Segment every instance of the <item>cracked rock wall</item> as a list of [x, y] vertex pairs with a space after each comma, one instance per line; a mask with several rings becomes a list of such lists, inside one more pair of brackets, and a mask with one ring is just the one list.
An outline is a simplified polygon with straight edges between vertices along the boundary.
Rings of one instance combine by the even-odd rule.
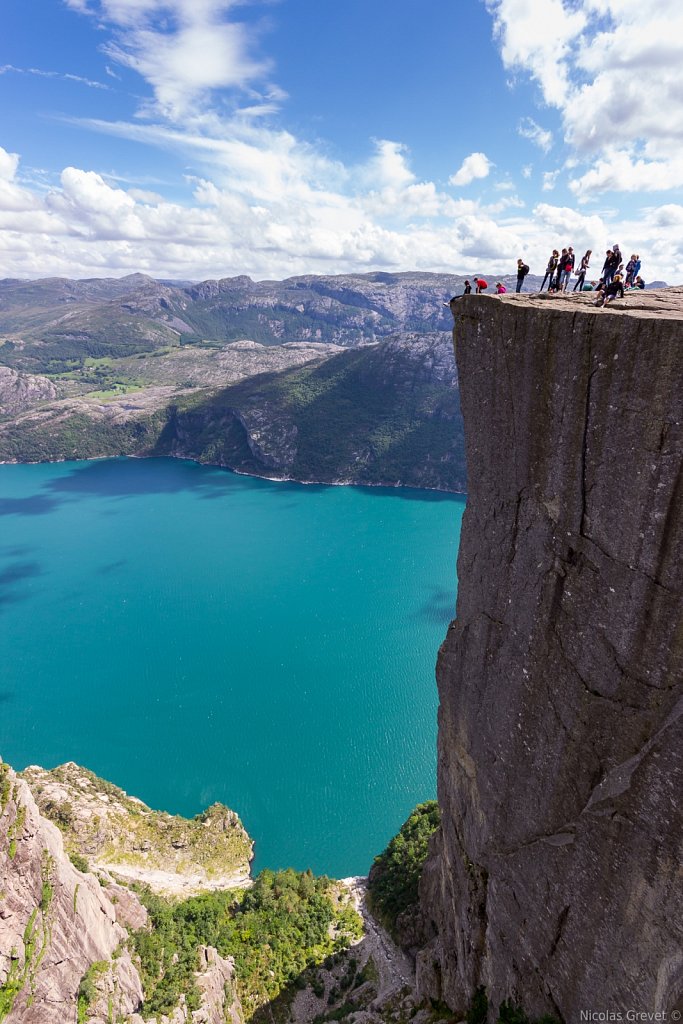
[[681, 1003], [683, 988], [680, 795], [682, 791], [683, 563], [683, 288], [632, 296], [612, 310], [595, 310], [588, 297], [470, 297], [455, 304], [455, 342], [466, 434], [469, 488], [459, 556], [457, 614], [439, 654], [439, 797], [444, 817], [422, 880], [422, 902], [432, 942], [419, 956], [418, 973], [422, 990], [462, 1013], [479, 985], [486, 986], [493, 1014], [503, 999], [512, 999], [533, 1016], [548, 1012], [563, 1020], [579, 1021], [581, 1011], [670, 1011]]

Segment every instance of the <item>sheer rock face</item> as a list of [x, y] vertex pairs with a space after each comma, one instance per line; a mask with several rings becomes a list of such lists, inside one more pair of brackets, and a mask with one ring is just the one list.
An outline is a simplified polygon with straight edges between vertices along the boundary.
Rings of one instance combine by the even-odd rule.
[[[76, 1018], [76, 994], [82, 977], [92, 963], [109, 959], [127, 933], [117, 921], [116, 907], [95, 876], [77, 871], [64, 853], [61, 833], [55, 825], [41, 817], [28, 785], [3, 764], [0, 768], [0, 784], [4, 796], [0, 808], [0, 980], [9, 1002], [9, 992], [16, 989], [8, 1019], [13, 1024], [63, 1024]], [[130, 1005], [137, 1006], [141, 1001], [142, 993], [137, 972], [130, 973]]]
[[422, 993], [445, 999], [456, 1012], [466, 1010], [478, 985], [486, 986], [493, 1011], [507, 997], [533, 1015], [549, 1012], [564, 1020], [579, 1020], [581, 1011], [671, 1011], [683, 997], [680, 815], [683, 689], [683, 476], [683, 288], [627, 298], [613, 309], [596, 310], [588, 297], [469, 297], [456, 304], [454, 335], [466, 432], [469, 489], [458, 563], [458, 608], [439, 655], [439, 798], [444, 817], [422, 880], [422, 904], [434, 937], [417, 962]]
[[[63, 832], [41, 814], [29, 784], [0, 761], [0, 1019], [7, 1024], [76, 1024], [79, 985], [91, 967], [94, 995], [81, 1012], [88, 1024], [142, 1024], [143, 989], [139, 973], [125, 944], [129, 930], [147, 926], [149, 915], [134, 892], [110, 880], [104, 888], [94, 873], [77, 871], [65, 851]], [[242, 1008], [236, 993], [234, 961], [221, 957], [212, 946], [202, 950], [196, 978], [200, 996], [200, 1008], [190, 1012], [183, 999], [170, 1016], [160, 1016], [155, 1024], [243, 1024]], [[95, 786], [116, 806], [133, 799], [72, 763], [50, 773], [34, 766], [25, 774], [43, 799], [60, 805], [57, 784], [70, 789], [71, 836], [78, 836], [77, 820], [87, 821]], [[216, 828], [218, 814], [228, 830], [236, 825], [231, 812], [216, 805], [207, 812]]]

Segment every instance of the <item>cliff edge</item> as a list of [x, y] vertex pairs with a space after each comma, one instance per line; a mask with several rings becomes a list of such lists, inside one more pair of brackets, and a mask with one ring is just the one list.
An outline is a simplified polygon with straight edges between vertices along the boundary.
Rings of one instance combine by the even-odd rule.
[[421, 900], [432, 942], [417, 958], [421, 991], [463, 1013], [483, 986], [493, 1012], [508, 999], [534, 1017], [548, 1012], [561, 1020], [580, 1021], [582, 1013], [672, 1012], [683, 999], [681, 864], [683, 833], [680, 814], [683, 688], [683, 430], [683, 287], [646, 295], [630, 295], [610, 309], [596, 310], [588, 296], [470, 296], [456, 304], [454, 337], [465, 423], [469, 490], [459, 552], [457, 616], [441, 649], [437, 669], [439, 693], [438, 788], [443, 818], [421, 884]]

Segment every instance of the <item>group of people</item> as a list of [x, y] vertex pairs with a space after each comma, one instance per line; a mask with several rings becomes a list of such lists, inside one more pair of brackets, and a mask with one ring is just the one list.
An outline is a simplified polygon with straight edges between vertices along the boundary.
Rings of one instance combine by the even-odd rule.
[[[597, 295], [596, 305], [604, 305], [618, 296], [623, 297], [625, 291], [644, 289], [645, 285], [640, 273], [641, 263], [639, 254], [633, 254], [625, 267], [619, 245], [615, 245], [607, 251], [600, 279], [586, 282], [593, 250], [587, 250], [576, 269], [576, 259], [573, 248], [569, 246], [559, 251], [554, 248], [548, 261], [543, 280], [539, 291], [543, 291], [547, 284], [547, 291], [551, 293], [563, 293], [568, 291], [572, 274], [577, 275], [572, 291], [595, 291]], [[475, 275], [472, 282], [465, 280], [462, 295], [471, 294], [474, 285], [476, 294], [482, 294], [488, 287], [488, 282], [479, 275]], [[520, 258], [517, 262], [516, 292], [521, 292], [526, 275], [530, 272], [529, 266]], [[495, 284], [496, 294], [505, 294], [508, 288], [500, 281]], [[458, 296], [454, 296], [446, 305], [450, 305]]]
[[[633, 254], [625, 267], [619, 245], [615, 245], [606, 251], [601, 278], [597, 281], [585, 282], [593, 250], [587, 250], [580, 262], [579, 268], [575, 270], [575, 255], [572, 246], [562, 249], [561, 253], [554, 249], [549, 259], [540, 291], [543, 291], [547, 280], [549, 292], [567, 292], [571, 276], [575, 273], [576, 279], [572, 291], [603, 291], [618, 278], [623, 290], [643, 289], [645, 285], [640, 275], [641, 262], [639, 254]], [[522, 261], [518, 259], [518, 281], [519, 279], [519, 265]]]

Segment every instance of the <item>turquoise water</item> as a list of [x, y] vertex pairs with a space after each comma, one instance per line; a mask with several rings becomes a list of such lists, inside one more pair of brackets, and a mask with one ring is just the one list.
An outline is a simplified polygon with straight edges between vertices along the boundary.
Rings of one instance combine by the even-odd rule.
[[364, 872], [416, 802], [435, 796], [436, 652], [454, 612], [456, 555], [464, 500], [425, 492], [271, 483], [179, 460], [117, 460], [0, 467], [0, 755], [18, 769], [34, 762], [50, 767], [69, 759], [81, 763], [155, 807], [191, 816], [218, 799], [238, 811], [256, 842], [256, 868], [292, 866], [340, 876]]

